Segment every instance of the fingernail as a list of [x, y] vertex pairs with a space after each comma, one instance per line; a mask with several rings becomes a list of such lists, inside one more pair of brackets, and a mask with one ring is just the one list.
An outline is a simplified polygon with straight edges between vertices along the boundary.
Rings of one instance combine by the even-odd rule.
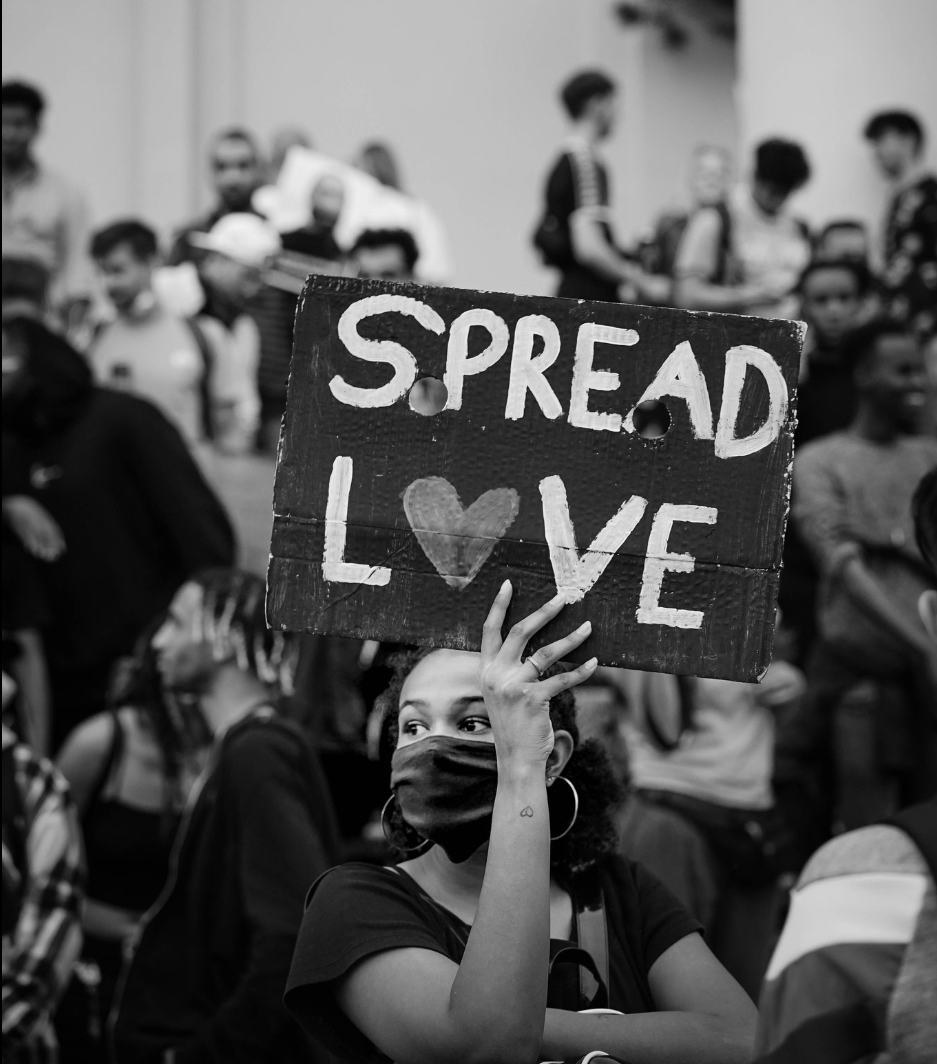
[[590, 621], [587, 620], [580, 625], [578, 629], [579, 632], [590, 631], [592, 626]]
[[500, 593], [504, 593], [512, 588], [510, 579], [506, 579], [501, 586]]
[[585, 663], [585, 667], [591, 670], [596, 667], [598, 663], [596, 657], [592, 657]]

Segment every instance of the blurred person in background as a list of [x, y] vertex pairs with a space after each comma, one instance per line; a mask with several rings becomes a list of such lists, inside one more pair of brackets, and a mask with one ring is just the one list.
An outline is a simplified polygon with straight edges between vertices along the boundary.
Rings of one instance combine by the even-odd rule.
[[394, 191], [398, 195], [377, 198], [369, 206], [367, 227], [374, 229], [391, 229], [402, 228], [412, 233], [419, 252], [415, 277], [421, 284], [450, 284], [454, 270], [449, 240], [441, 219], [437, 213], [427, 202], [408, 193], [403, 183], [397, 158], [389, 145], [381, 141], [372, 141], [363, 145], [353, 162], [354, 166], [375, 178], [384, 188]]
[[122, 965], [124, 944], [134, 936], [143, 915], [157, 900], [166, 883], [171, 852], [182, 811], [203, 759], [199, 756], [208, 743], [208, 732], [193, 731], [196, 715], [175, 704], [163, 687], [152, 642], [162, 617], [139, 638], [133, 656], [118, 663], [108, 696], [108, 710], [82, 723], [70, 734], [57, 758], [57, 767], [67, 781], [81, 821], [88, 874], [82, 921], [84, 936], [82, 962], [55, 1018], [63, 1064], [107, 1064], [104, 1033]]
[[[760, 1001], [758, 1051], [774, 1064], [827, 1064], [831, 1060], [874, 1060], [880, 1064], [932, 1064], [937, 1036], [937, 893], [937, 799], [932, 798], [875, 824], [838, 836], [813, 855], [793, 891], [790, 911], [767, 974]], [[920, 554], [937, 580], [937, 469], [932, 469], [918, 485], [912, 502], [915, 536]], [[924, 591], [917, 606], [930, 640], [937, 646], [937, 589]]]
[[869, 236], [865, 222], [858, 219], [839, 219], [827, 223], [820, 232], [817, 238], [814, 253], [816, 258], [825, 261], [847, 261], [869, 267], [871, 259], [871, 250]]
[[634, 283], [641, 272], [637, 265], [625, 258], [616, 246], [612, 230], [608, 171], [598, 152], [598, 145], [614, 131], [618, 107], [617, 85], [602, 71], [584, 71], [570, 78], [561, 89], [560, 97], [571, 125], [571, 132], [563, 151], [547, 178], [544, 213], [534, 236], [534, 244], [540, 251], [546, 264], [562, 271], [557, 296], [617, 302], [621, 285]]
[[193, 233], [208, 233], [227, 213], [253, 213], [252, 198], [254, 191], [262, 184], [264, 177], [264, 164], [258, 143], [250, 132], [241, 128], [231, 128], [218, 133], [212, 141], [209, 161], [212, 184], [216, 199], [215, 204], [206, 214], [188, 223], [177, 233], [168, 260], [170, 265], [199, 259], [198, 247], [190, 238]]
[[756, 999], [773, 943], [782, 897], [778, 881], [785, 872], [796, 871], [806, 854], [797, 853], [792, 830], [775, 790], [775, 722], [794, 708], [804, 692], [804, 674], [784, 661], [772, 662], [760, 686], [723, 680], [603, 669], [625, 692], [630, 710], [627, 731], [633, 791], [619, 819], [621, 852], [645, 865], [660, 878], [703, 925], [711, 949], [752, 998]]
[[[846, 428], [854, 417], [857, 399], [851, 368], [846, 359], [844, 351], [847, 335], [858, 325], [870, 279], [867, 269], [863, 264], [847, 260], [815, 260], [802, 273], [798, 286], [801, 299], [800, 315], [808, 327], [803, 353], [795, 435], [796, 450], [813, 440]], [[803, 669], [817, 637], [816, 614], [820, 575], [794, 521], [788, 523], [783, 552], [783, 565], [780, 576], [779, 602], [786, 625], [793, 638], [791, 660]]]
[[43, 633], [52, 691], [52, 748], [53, 752], [77, 723], [102, 710], [107, 682], [114, 660], [131, 651], [136, 633], [166, 604], [182, 579], [207, 564], [227, 563], [233, 558], [234, 542], [228, 518], [200, 472], [178, 432], [156, 408], [144, 399], [95, 385], [87, 362], [62, 338], [30, 318], [3, 322], [3, 492], [36, 500], [60, 528], [65, 550], [38, 570], [50, 617]]
[[[84, 871], [81, 835], [66, 783], [50, 762], [35, 753], [2, 724], [2, 1058], [5, 1064], [44, 1064], [57, 1060], [57, 1043], [51, 1020], [81, 949], [80, 913], [83, 896]], [[11, 693], [8, 677], [3, 673], [4, 704]]]
[[910, 502], [919, 480], [937, 464], [937, 439], [917, 434], [927, 398], [924, 359], [919, 343], [901, 322], [877, 321], [862, 326], [849, 337], [843, 356], [853, 375], [857, 409], [849, 427], [809, 443], [794, 456], [792, 520], [819, 570], [821, 583], [817, 620], [820, 637], [808, 666], [810, 689], [805, 705], [804, 740], [812, 742], [820, 769], [832, 774], [829, 784], [835, 819], [849, 829], [867, 824], [904, 804], [932, 795], [937, 784], [937, 650], [918, 617], [918, 597], [935, 585], [915, 544]]
[[3, 193], [2, 252], [5, 274], [8, 268], [7, 260], [39, 263], [48, 273], [48, 309], [56, 322], [66, 328], [79, 328], [89, 309], [92, 290], [92, 273], [87, 255], [88, 211], [84, 196], [73, 184], [37, 160], [32, 150], [40, 131], [46, 101], [34, 86], [18, 81], [7, 81], [0, 88], [0, 102], [2, 106], [2, 142], [0, 148]]
[[883, 111], [871, 117], [863, 130], [879, 168], [891, 187], [892, 196], [884, 221], [882, 292], [885, 313], [904, 322], [923, 339], [937, 334], [937, 175], [925, 171], [923, 163], [925, 132], [920, 120], [908, 111]]
[[345, 196], [344, 186], [340, 178], [332, 174], [326, 174], [317, 181], [313, 189], [310, 201], [310, 211], [307, 223], [300, 228], [281, 234], [283, 250], [293, 251], [313, 259], [335, 262], [343, 259], [343, 253], [335, 239], [335, 228], [341, 214]]
[[856, 407], [856, 392], [851, 369], [844, 355], [846, 339], [861, 322], [863, 299], [871, 284], [871, 278], [865, 266], [860, 262], [816, 258], [803, 270], [797, 288], [800, 299], [800, 315], [808, 326], [802, 357], [801, 378], [798, 389], [798, 404], [795, 443], [800, 447], [814, 439], [845, 428], [852, 420]]
[[229, 333], [228, 351], [231, 379], [238, 382], [238, 396], [234, 404], [235, 416], [244, 446], [230, 449], [244, 450], [256, 431], [260, 410], [257, 388], [257, 373], [261, 355], [261, 335], [249, 308], [263, 286], [263, 268], [281, 247], [279, 235], [267, 222], [253, 214], [233, 213], [222, 217], [208, 233], [190, 233], [189, 239], [203, 253], [197, 269], [205, 292], [205, 302], [199, 318], [219, 322]]
[[380, 280], [412, 281], [419, 254], [413, 235], [407, 230], [398, 229], [394, 230], [365, 230], [359, 235], [348, 254], [360, 277]]
[[810, 241], [802, 225], [785, 210], [789, 197], [808, 182], [811, 170], [803, 149], [797, 143], [773, 138], [760, 143], [755, 150], [751, 184], [734, 189], [724, 207], [715, 206], [699, 210], [689, 222], [677, 252], [675, 267], [676, 284], [674, 292], [676, 305], [692, 309], [732, 312], [791, 319], [797, 312], [796, 283], [810, 256]]
[[288, 271], [292, 284], [268, 291], [269, 326], [258, 370], [258, 384], [261, 406], [258, 444], [262, 451], [275, 456], [285, 405], [295, 319], [301, 286], [308, 274], [340, 273], [345, 255], [335, 239], [335, 228], [341, 214], [345, 196], [344, 184], [336, 175], [326, 174], [317, 181], [312, 191], [308, 221], [301, 227], [281, 234], [282, 253], [276, 260], [276, 266]]
[[201, 718], [212, 736], [212, 747], [173, 854], [169, 886], [146, 917], [129, 965], [114, 1019], [114, 1044], [120, 1064], [188, 1064], [195, 1061], [293, 1063], [319, 1060], [283, 1007], [282, 997], [307, 889], [336, 859], [334, 816], [316, 756], [304, 731], [276, 711], [281, 695], [290, 693], [294, 656], [291, 636], [267, 627], [264, 614], [265, 584], [260, 577], [235, 570], [209, 570], [181, 586], [152, 642], [162, 683], [192, 713]]
[[651, 238], [643, 244], [639, 252], [639, 259], [643, 268], [650, 274], [673, 278], [677, 250], [689, 220], [699, 209], [710, 208], [722, 211], [729, 192], [732, 172], [732, 157], [726, 149], [705, 143], [696, 148], [692, 154], [690, 163], [689, 186], [691, 203], [689, 213], [683, 210], [664, 213], [658, 220]]
[[250, 404], [253, 392], [252, 365], [239, 365], [226, 329], [219, 321], [205, 317], [182, 318], [170, 312], [158, 301], [153, 289], [153, 272], [160, 261], [156, 235], [150, 227], [135, 219], [115, 222], [97, 232], [92, 239], [91, 252], [100, 269], [104, 289], [117, 317], [98, 332], [87, 354], [98, 382], [141, 395], [153, 402], [176, 427], [197, 457], [211, 442], [223, 448], [243, 449], [252, 424], [238, 426], [238, 420], [253, 416], [240, 408]]
[[234, 405], [225, 448], [213, 451], [211, 478], [234, 521], [240, 547], [239, 564], [253, 572], [265, 572], [269, 551], [272, 520], [271, 501], [274, 473], [273, 454], [255, 454], [261, 407], [257, 388], [258, 372], [262, 361], [261, 336], [255, 316], [249, 310], [260, 291], [273, 292], [263, 284], [264, 269], [280, 248], [280, 237], [268, 222], [253, 214], [235, 213], [223, 216], [207, 234], [193, 233], [189, 237], [203, 253], [197, 268], [206, 299], [198, 319], [222, 324], [227, 329], [231, 379], [237, 381], [239, 396]]
[[50, 750], [51, 730], [51, 693], [42, 630], [50, 621], [49, 605], [42, 580], [41, 568], [55, 561], [65, 549], [64, 537], [58, 524], [41, 504], [21, 491], [19, 477], [10, 478], [11, 471], [5, 461], [2, 503], [2, 609], [3, 669], [16, 681], [17, 693], [9, 709], [15, 716], [14, 730], [39, 756], [46, 756]]

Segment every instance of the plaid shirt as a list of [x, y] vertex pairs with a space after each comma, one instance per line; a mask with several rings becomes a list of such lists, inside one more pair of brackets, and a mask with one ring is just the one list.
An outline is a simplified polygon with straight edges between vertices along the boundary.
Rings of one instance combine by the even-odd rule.
[[20, 796], [20, 808], [15, 811], [7, 807], [8, 785], [4, 786], [2, 865], [4, 899], [19, 898], [19, 909], [15, 924], [2, 938], [2, 1052], [4, 1064], [55, 1062], [58, 1054], [50, 1017], [65, 988], [81, 948], [80, 909], [84, 876], [83, 848], [76, 813], [65, 782], [51, 764], [17, 741], [5, 725], [3, 729], [4, 773], [12, 767], [15, 786]]

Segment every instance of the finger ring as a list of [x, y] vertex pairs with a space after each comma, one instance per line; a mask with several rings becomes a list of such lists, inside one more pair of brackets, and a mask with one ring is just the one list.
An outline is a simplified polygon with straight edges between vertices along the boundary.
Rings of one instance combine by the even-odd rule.
[[537, 673], [538, 679], [542, 676], [543, 671], [537, 664], [534, 659], [533, 654], [526, 659], [525, 664], [530, 664], [534, 668]]

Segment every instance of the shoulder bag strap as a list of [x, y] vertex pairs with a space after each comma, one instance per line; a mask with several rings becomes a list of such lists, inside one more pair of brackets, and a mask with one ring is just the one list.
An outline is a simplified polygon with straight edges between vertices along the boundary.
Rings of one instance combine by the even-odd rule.
[[214, 425], [212, 408], [211, 381], [214, 362], [214, 357], [209, 340], [200, 322], [195, 317], [189, 317], [184, 320], [196, 344], [203, 363], [203, 370], [199, 380], [199, 390], [201, 422], [203, 431], [206, 439], [210, 440], [214, 438]]
[[[585, 1000], [592, 1002], [592, 1007], [608, 1007], [609, 993], [609, 957], [607, 923], [604, 896], [598, 866], [593, 865], [576, 877], [572, 893], [577, 929], [578, 946], [591, 956], [604, 983], [600, 985], [588, 968], [580, 966], [580, 992]], [[598, 1000], [604, 995], [605, 1001]]]

